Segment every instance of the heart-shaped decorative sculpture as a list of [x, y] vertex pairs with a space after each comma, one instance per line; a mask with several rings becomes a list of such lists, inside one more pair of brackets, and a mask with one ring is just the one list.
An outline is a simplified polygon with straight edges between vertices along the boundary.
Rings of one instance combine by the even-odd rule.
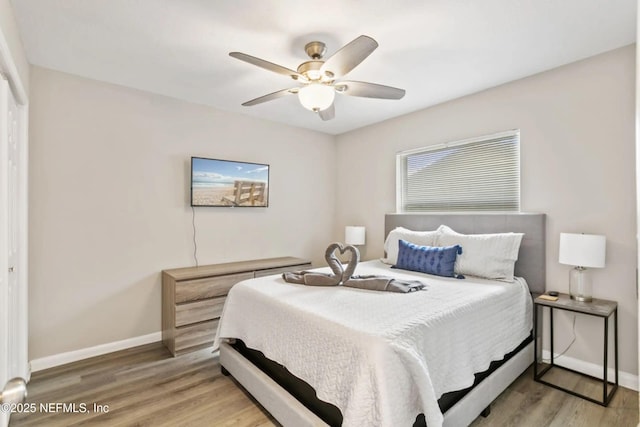
[[[356, 268], [359, 261], [359, 252], [357, 248], [351, 245], [344, 246], [340, 243], [335, 242], [328, 246], [325, 255], [325, 259], [335, 275], [341, 277], [339, 283], [343, 283], [351, 278]], [[345, 271], [341, 263], [336, 254], [338, 250], [341, 256], [347, 252], [350, 252], [350, 259]]]
[[[331, 274], [308, 271], [292, 272], [287, 272], [283, 273], [283, 279], [288, 282], [313, 286], [335, 286], [340, 285], [352, 278], [359, 261], [359, 252], [357, 248], [350, 245], [344, 246], [340, 243], [332, 243], [327, 248], [325, 252], [325, 259], [332, 272]], [[343, 267], [342, 263], [336, 255], [336, 250], [342, 255], [348, 251], [351, 256], [346, 271]]]
[[344, 272], [342, 264], [334, 253], [337, 249], [343, 254], [344, 249], [340, 243], [332, 243], [327, 248], [325, 252], [325, 259], [332, 271], [332, 274], [309, 272], [305, 272], [303, 280], [306, 285], [320, 286], [336, 286], [342, 283]]

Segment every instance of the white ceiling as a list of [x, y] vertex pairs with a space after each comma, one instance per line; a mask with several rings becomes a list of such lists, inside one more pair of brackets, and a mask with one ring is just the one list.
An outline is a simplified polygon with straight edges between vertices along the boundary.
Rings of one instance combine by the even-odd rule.
[[[413, 0], [377, 1], [233, 0], [12, 0], [29, 61], [36, 65], [169, 96], [226, 110], [331, 134], [338, 134], [437, 104], [635, 42], [636, 0]], [[240, 51], [294, 69], [307, 58], [302, 47], [311, 40], [325, 41], [328, 56], [361, 34], [373, 37], [379, 44], [377, 50], [347, 76], [349, 80], [361, 80], [407, 89], [403, 100], [380, 100], [336, 95], [336, 119], [325, 122], [299, 104], [294, 95], [251, 107], [241, 107], [241, 102], [296, 85], [292, 80], [229, 57], [229, 51]]]

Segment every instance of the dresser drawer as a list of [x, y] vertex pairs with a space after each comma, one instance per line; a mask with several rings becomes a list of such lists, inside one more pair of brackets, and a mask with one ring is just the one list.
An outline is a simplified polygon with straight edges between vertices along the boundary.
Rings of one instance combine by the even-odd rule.
[[181, 303], [196, 300], [226, 295], [231, 287], [240, 281], [250, 279], [254, 277], [253, 272], [235, 274], [183, 281], [176, 283], [175, 294], [175, 299], [176, 303]]
[[224, 305], [225, 297], [218, 297], [194, 302], [190, 302], [176, 305], [175, 314], [175, 326], [178, 327], [203, 321], [215, 319], [220, 317]]
[[309, 264], [305, 264], [293, 266], [276, 268], [260, 270], [255, 271], [255, 277], [262, 277], [276, 274], [280, 274], [286, 272], [305, 270], [311, 269], [313, 265]]
[[178, 352], [187, 348], [213, 342], [219, 319], [203, 322], [196, 324], [175, 329], [175, 352]]

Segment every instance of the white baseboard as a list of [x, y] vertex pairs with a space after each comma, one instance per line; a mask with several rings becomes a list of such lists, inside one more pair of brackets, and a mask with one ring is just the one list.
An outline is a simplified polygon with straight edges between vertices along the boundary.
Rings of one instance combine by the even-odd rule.
[[[603, 374], [603, 366], [573, 358], [568, 356], [558, 356], [557, 353], [554, 357], [554, 364], [578, 371], [592, 376], [598, 378], [602, 378]], [[631, 389], [635, 391], [639, 391], [639, 376], [627, 372], [619, 371], [619, 385], [626, 388]], [[615, 374], [614, 369], [610, 367], [608, 370], [607, 375], [608, 381], [615, 381]], [[547, 350], [543, 350], [542, 355], [543, 359], [548, 360], [550, 359], [550, 352]]]
[[72, 351], [36, 359], [30, 361], [31, 373], [77, 361], [117, 351], [151, 343], [157, 342], [162, 340], [162, 335], [160, 331], [146, 335], [127, 339]]

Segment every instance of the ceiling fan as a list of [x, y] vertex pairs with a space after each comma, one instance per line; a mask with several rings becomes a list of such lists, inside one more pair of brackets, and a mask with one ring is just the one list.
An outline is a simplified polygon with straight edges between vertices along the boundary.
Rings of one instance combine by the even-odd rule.
[[298, 82], [301, 86], [285, 89], [265, 95], [243, 103], [242, 106], [252, 106], [279, 98], [288, 95], [297, 94], [300, 102], [306, 108], [319, 114], [322, 120], [332, 120], [335, 116], [334, 98], [336, 93], [352, 96], [385, 99], [401, 99], [405, 94], [405, 90], [388, 86], [365, 82], [355, 81], [343, 81], [339, 80], [358, 65], [378, 47], [378, 43], [371, 37], [361, 35], [343, 47], [327, 59], [323, 59], [327, 49], [323, 42], [313, 41], [305, 45], [305, 51], [311, 60], [304, 62], [298, 66], [296, 71], [241, 52], [229, 52], [230, 56], [276, 73], [288, 76]]

